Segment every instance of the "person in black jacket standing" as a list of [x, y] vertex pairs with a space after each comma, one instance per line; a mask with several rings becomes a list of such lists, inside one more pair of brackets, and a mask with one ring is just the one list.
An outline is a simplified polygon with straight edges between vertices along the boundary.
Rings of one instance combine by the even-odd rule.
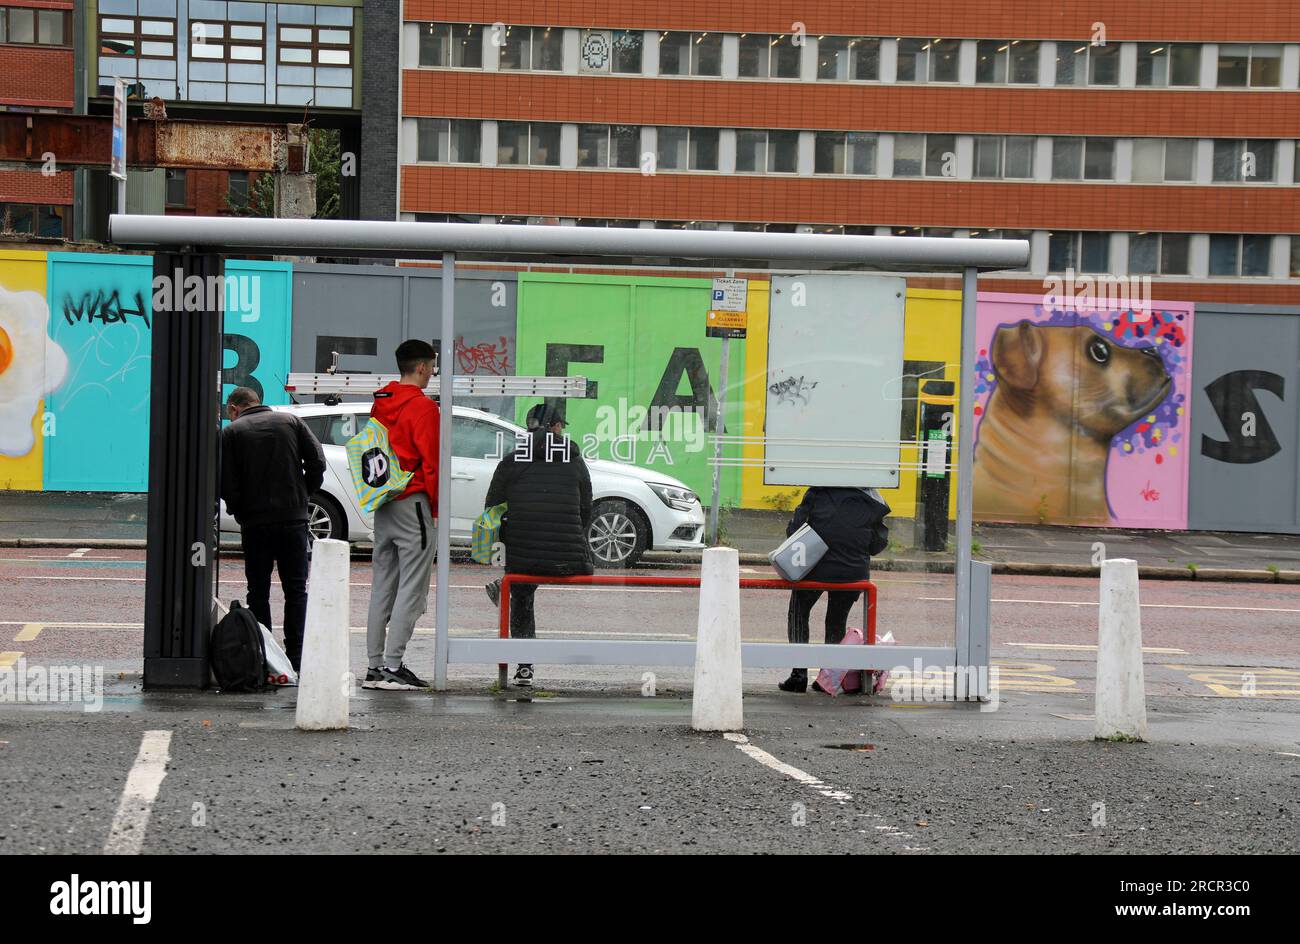
[[[807, 522], [828, 547], [825, 554], [803, 579], [811, 581], [845, 583], [869, 579], [869, 557], [882, 551], [887, 545], [887, 529], [883, 522], [890, 509], [874, 489], [814, 486], [808, 489], [787, 528], [787, 537]], [[788, 612], [788, 638], [790, 643], [807, 643], [810, 638], [809, 615], [823, 591], [815, 589], [793, 589]], [[856, 590], [829, 591], [825, 623], [825, 643], [839, 644], [846, 634], [848, 615], [860, 592]], [[795, 668], [779, 688], [788, 692], [806, 692], [808, 685], [807, 668]], [[815, 681], [814, 689], [821, 690]]]
[[310, 543], [308, 531], [308, 497], [322, 486], [326, 464], [320, 443], [298, 416], [264, 407], [256, 391], [240, 386], [232, 391], [226, 404], [230, 425], [222, 429], [220, 492], [228, 510], [240, 525], [247, 586], [247, 606], [260, 623], [271, 629], [270, 588], [272, 569], [277, 566], [285, 601], [284, 626], [285, 650], [295, 670], [300, 668], [306, 612]]
[[[498, 463], [485, 498], [485, 508], [505, 502], [507, 507], [500, 538], [505, 547], [505, 571], [509, 573], [555, 576], [590, 575], [595, 571], [588, 537], [592, 516], [592, 489], [589, 471], [575, 443], [562, 432], [566, 424], [559, 410], [543, 404], [529, 412], [529, 435]], [[512, 638], [535, 638], [534, 598], [537, 586], [525, 584], [510, 587], [510, 629]], [[520, 663], [513, 680], [521, 688], [533, 685], [533, 665]]]

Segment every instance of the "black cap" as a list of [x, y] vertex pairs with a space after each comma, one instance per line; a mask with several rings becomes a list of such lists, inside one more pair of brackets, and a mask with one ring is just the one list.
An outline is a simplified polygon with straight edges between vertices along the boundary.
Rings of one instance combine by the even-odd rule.
[[557, 422], [563, 426], [568, 426], [562, 410], [558, 408], [550, 406], [544, 402], [536, 405], [530, 409], [526, 417], [526, 423], [531, 429], [534, 425], [538, 428], [548, 429]]

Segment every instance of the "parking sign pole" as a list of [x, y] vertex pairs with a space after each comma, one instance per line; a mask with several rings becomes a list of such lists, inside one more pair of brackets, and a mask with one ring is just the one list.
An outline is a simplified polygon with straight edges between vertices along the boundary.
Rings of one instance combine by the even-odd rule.
[[[718, 405], [713, 425], [714, 440], [713, 451], [712, 491], [708, 527], [708, 543], [715, 546], [718, 542], [720, 499], [720, 479], [722, 446], [721, 439], [725, 409], [728, 378], [730, 337], [723, 337], [720, 358], [717, 399]], [[725, 274], [728, 279], [734, 278], [734, 269], [728, 269]]]

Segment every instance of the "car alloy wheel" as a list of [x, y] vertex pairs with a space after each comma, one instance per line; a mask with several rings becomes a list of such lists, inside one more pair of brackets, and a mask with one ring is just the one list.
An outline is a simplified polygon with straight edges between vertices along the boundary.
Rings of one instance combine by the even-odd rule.
[[636, 523], [621, 511], [610, 508], [593, 518], [589, 536], [593, 552], [598, 560], [604, 564], [617, 566], [627, 560], [635, 551], [639, 537]]
[[318, 539], [329, 539], [335, 536], [335, 526], [330, 509], [320, 502], [314, 499], [308, 499], [308, 532], [313, 542]]

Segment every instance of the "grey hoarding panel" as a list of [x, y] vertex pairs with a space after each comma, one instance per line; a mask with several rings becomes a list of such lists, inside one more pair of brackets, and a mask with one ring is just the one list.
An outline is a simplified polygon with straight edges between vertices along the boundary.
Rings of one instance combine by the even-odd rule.
[[[340, 371], [386, 373], [394, 371], [393, 352], [401, 341], [412, 336], [432, 341], [437, 346], [441, 313], [441, 273], [427, 268], [306, 264], [294, 266], [292, 371], [319, 372], [329, 368], [332, 350], [340, 352]], [[515, 373], [517, 281], [514, 272], [460, 271], [456, 280], [456, 374]], [[513, 398], [480, 398], [461, 402], [513, 418]]]
[[1190, 481], [1188, 519], [1190, 529], [1300, 533], [1300, 308], [1198, 304], [1195, 315], [1196, 344], [1194, 349]]

